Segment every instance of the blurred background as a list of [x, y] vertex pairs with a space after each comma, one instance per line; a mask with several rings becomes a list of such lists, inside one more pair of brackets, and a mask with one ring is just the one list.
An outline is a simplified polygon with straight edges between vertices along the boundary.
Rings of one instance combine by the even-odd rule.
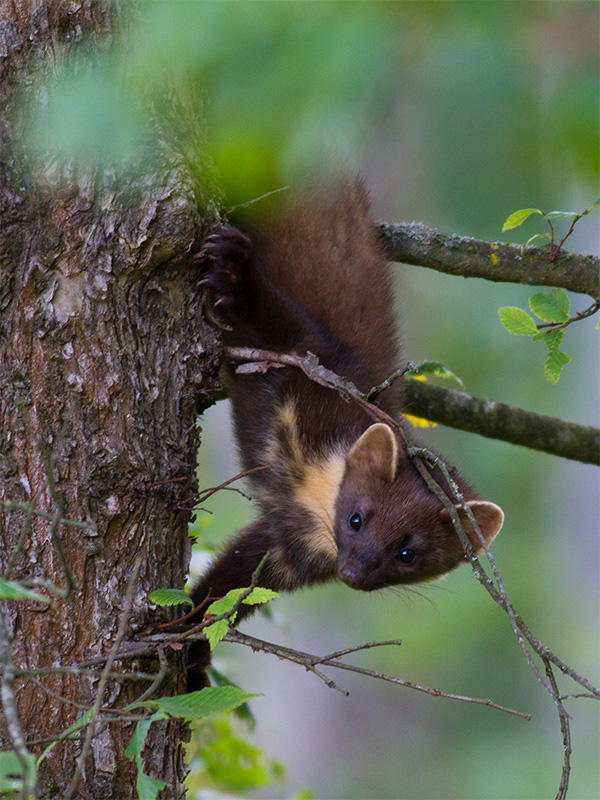
[[[202, 2], [138, 3], [125, 36], [106, 51], [99, 70], [77, 71], [55, 88], [30, 134], [75, 155], [99, 154], [113, 165], [154, 136], [143, 97], [153, 99], [168, 87], [203, 124], [203, 138], [190, 133], [186, 146], [203, 182], [230, 208], [333, 169], [361, 172], [367, 178], [376, 217], [390, 221], [417, 220], [446, 232], [521, 243], [546, 229], [539, 215], [503, 236], [502, 221], [519, 207], [581, 211], [599, 198], [599, 9], [596, 2], [265, 2]], [[349, 694], [347, 698], [299, 668], [225, 643], [216, 650], [216, 666], [247, 690], [265, 693], [251, 703], [257, 726], [252, 734], [238, 727], [238, 734], [287, 767], [270, 786], [261, 786], [249, 795], [262, 798], [546, 798], [555, 795], [562, 767], [562, 742], [556, 709], [527, 665], [507, 619], [465, 567], [444, 580], [415, 591], [386, 591], [367, 596], [339, 585], [305, 591], [273, 603], [273, 620], [258, 617], [242, 625], [246, 632], [320, 655], [373, 640], [402, 638], [402, 647], [376, 649], [349, 657], [348, 661], [451, 692], [482, 697], [533, 714], [531, 722], [487, 708], [429, 696], [348, 673], [330, 674]], [[510, 598], [533, 632], [561, 658], [597, 684], [599, 676], [599, 504], [598, 469], [438, 426], [417, 434], [454, 464], [506, 513], [505, 527], [492, 548]], [[406, 359], [438, 359], [463, 379], [467, 392], [584, 424], [598, 425], [598, 348], [593, 319], [569, 327], [563, 349], [573, 357], [555, 387], [544, 380], [544, 345], [505, 332], [497, 316], [498, 306], [527, 306], [530, 288], [445, 276], [425, 269], [397, 265], [398, 317]], [[577, 800], [600, 798], [600, 718], [597, 704], [585, 698], [565, 701], [572, 716], [573, 755], [570, 796]], [[215, 486], [239, 472], [226, 401], [204, 414], [199, 469], [200, 487]], [[233, 491], [216, 494], [197, 515], [191, 532], [202, 546], [214, 546], [252, 517], [252, 504]], [[190, 777], [190, 787], [196, 797], [240, 796], [240, 782], [211, 779], [203, 769]], [[568, 249], [599, 254], [597, 210], [578, 223]], [[571, 295], [573, 312], [587, 308], [589, 297]], [[197, 551], [192, 569], [201, 571], [207, 552]], [[562, 692], [577, 692], [577, 687], [563, 679]], [[261, 213], [259, 200], [247, 213]], [[213, 736], [200, 730], [196, 742]]]

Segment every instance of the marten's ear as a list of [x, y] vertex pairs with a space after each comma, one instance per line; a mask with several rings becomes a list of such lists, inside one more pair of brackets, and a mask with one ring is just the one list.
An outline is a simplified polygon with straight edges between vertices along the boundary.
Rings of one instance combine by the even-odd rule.
[[[501, 508], [492, 502], [481, 500], [471, 500], [468, 504], [474, 516], [478, 526], [488, 546], [502, 527], [504, 519], [504, 514]], [[462, 506], [456, 506], [461, 521], [472, 545], [478, 554], [482, 552], [483, 548], [479, 539], [467, 515]], [[440, 518], [445, 526], [453, 527], [449, 512], [444, 508], [440, 513]]]
[[390, 427], [383, 423], [377, 423], [370, 426], [360, 437], [352, 447], [346, 458], [347, 469], [369, 476], [392, 482], [396, 475], [398, 464], [398, 446], [396, 438]]

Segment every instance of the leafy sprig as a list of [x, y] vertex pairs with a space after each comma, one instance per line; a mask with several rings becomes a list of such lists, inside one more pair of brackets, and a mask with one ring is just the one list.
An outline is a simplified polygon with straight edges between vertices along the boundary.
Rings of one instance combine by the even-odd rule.
[[538, 323], [523, 309], [516, 307], [503, 307], [499, 309], [500, 320], [508, 331], [516, 335], [531, 336], [533, 341], [543, 341], [549, 350], [545, 366], [545, 379], [552, 384], [556, 384], [564, 367], [572, 358], [560, 349], [566, 327], [572, 323], [590, 316], [600, 310], [600, 302], [596, 302], [587, 309], [573, 316], [569, 316], [570, 304], [569, 298], [563, 290], [555, 289], [548, 294], [536, 294], [529, 299], [529, 309], [544, 322]]
[[[540, 215], [546, 218], [550, 228], [550, 234], [537, 234], [533, 236], [525, 243], [524, 247], [531, 244], [535, 241], [541, 239], [549, 240], [549, 247], [548, 256], [551, 261], [555, 260], [564, 243], [571, 234], [577, 222], [596, 208], [600, 206], [600, 199], [593, 204], [581, 212], [573, 212], [557, 211], [545, 212], [539, 209], [533, 208], [523, 209], [513, 212], [506, 220], [503, 225], [502, 232], [518, 227], [526, 221], [531, 215], [536, 214]], [[571, 223], [567, 232], [557, 245], [555, 242], [555, 234], [553, 220], [570, 219]]]

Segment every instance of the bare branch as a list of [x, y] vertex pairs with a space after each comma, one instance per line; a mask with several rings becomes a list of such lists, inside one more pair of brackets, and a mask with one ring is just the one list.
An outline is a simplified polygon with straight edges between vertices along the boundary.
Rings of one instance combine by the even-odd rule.
[[533, 246], [524, 247], [503, 243], [492, 243], [467, 237], [445, 234], [419, 223], [395, 223], [377, 222], [376, 229], [391, 261], [431, 268], [441, 272], [466, 277], [477, 277], [498, 282], [508, 282], [559, 287], [575, 292], [588, 294], [596, 300], [600, 297], [600, 259], [592, 255], [584, 255], [561, 251], [550, 261], [547, 249]]
[[332, 682], [314, 668], [314, 664], [320, 664], [354, 672], [426, 693], [432, 696], [437, 696], [484, 705], [530, 720], [531, 715], [501, 706], [488, 699], [477, 698], [449, 693], [430, 687], [424, 686], [375, 671], [347, 664], [336, 659], [340, 655], [369, 648], [400, 643], [396, 641], [374, 642], [358, 647], [320, 657], [282, 646], [273, 644], [242, 633], [236, 630], [230, 630], [224, 640], [250, 646], [255, 651], [260, 651], [273, 654], [282, 659], [288, 660], [303, 666], [308, 670], [318, 675], [328, 686], [332, 686]]
[[543, 659], [549, 683], [551, 687], [553, 698], [557, 707], [563, 739], [564, 758], [561, 779], [556, 797], [556, 800], [564, 800], [567, 794], [571, 768], [570, 759], [572, 752], [572, 748], [570, 728], [570, 718], [563, 705], [551, 665], [548, 659]]
[[419, 381], [405, 381], [403, 399], [403, 410], [408, 413], [455, 428], [555, 455], [585, 463], [600, 464], [600, 430], [591, 426], [585, 426], [528, 411], [488, 399], [471, 396], [462, 392], [432, 385]]

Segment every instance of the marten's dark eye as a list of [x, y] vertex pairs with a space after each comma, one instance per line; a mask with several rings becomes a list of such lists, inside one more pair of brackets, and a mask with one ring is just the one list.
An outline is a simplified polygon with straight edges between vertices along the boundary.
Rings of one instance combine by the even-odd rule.
[[351, 528], [355, 531], [359, 531], [361, 527], [362, 523], [361, 516], [357, 513], [356, 513], [349, 517], [348, 523]]
[[411, 563], [415, 558], [416, 554], [413, 549], [404, 549], [396, 555], [397, 559], [406, 564]]

